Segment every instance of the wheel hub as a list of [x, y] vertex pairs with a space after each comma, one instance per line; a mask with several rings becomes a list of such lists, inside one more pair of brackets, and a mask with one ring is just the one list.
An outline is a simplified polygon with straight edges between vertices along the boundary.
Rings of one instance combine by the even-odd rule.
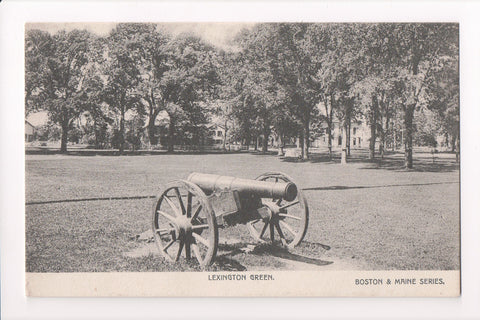
[[285, 213], [286, 211], [285, 209], [281, 209], [281, 207], [275, 202], [269, 201], [265, 201], [264, 200], [263, 205], [268, 208], [269, 214], [269, 220], [271, 220], [274, 218], [278, 219], [280, 213]]
[[189, 219], [185, 216], [180, 216], [175, 219], [176, 224], [175, 225], [175, 233], [177, 234], [177, 238], [180, 238], [184, 236], [188, 233], [191, 233], [192, 229], [192, 225]]

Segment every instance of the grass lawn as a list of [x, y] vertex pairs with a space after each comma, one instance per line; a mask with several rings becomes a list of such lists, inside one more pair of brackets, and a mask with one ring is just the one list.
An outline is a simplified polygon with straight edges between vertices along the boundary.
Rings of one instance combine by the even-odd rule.
[[[251, 253], [236, 252], [238, 244], [225, 244], [222, 240], [235, 239], [241, 244], [254, 243], [243, 225], [226, 228], [220, 232], [220, 252], [212, 270], [231, 270], [282, 269], [286, 267], [283, 260], [273, 258], [279, 256], [301, 257], [334, 262], [330, 267], [339, 270], [352, 268], [371, 269], [459, 269], [459, 171], [454, 155], [440, 153], [433, 163], [430, 153], [415, 153], [415, 171], [401, 170], [402, 154], [389, 154], [385, 160], [366, 161], [364, 152], [356, 151], [348, 165], [328, 161], [323, 154], [316, 154], [309, 162], [291, 162], [276, 156], [244, 153], [232, 154], [109, 156], [26, 155], [26, 271], [31, 272], [75, 272], [197, 270], [195, 265], [184, 262], [174, 265], [165, 263], [156, 253], [137, 257], [126, 257], [125, 253], [146, 245], [133, 240], [134, 236], [150, 228], [153, 199], [144, 197], [158, 195], [166, 183], [174, 179], [185, 178], [193, 171], [252, 178], [268, 171], [282, 171], [291, 176], [304, 191], [310, 207], [310, 223], [304, 242], [290, 253], [260, 246]], [[139, 196], [139, 199], [66, 202], [63, 200]]]

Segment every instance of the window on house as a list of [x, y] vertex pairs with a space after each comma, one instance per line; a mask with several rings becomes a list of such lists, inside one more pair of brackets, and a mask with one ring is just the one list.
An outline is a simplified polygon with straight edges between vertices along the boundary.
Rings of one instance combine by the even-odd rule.
[[342, 145], [342, 136], [338, 136], [338, 145]]
[[353, 144], [355, 147], [356, 143], [356, 138], [353, 138]]
[[217, 132], [217, 136], [221, 137], [222, 135], [222, 131], [218, 130]]
[[355, 126], [353, 129], [353, 135], [356, 135], [357, 131], [357, 129]]

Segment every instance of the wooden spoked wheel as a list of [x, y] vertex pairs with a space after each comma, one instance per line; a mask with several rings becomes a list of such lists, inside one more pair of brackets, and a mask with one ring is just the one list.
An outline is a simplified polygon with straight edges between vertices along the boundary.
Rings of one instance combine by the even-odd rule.
[[[302, 191], [298, 189], [297, 197], [292, 201], [285, 201], [285, 199], [272, 199], [262, 198], [262, 204], [271, 209], [272, 213], [270, 219], [259, 219], [251, 221], [247, 225], [252, 236], [259, 241], [270, 241], [274, 243], [278, 240], [286, 247], [292, 248], [300, 243], [303, 239], [307, 231], [309, 216], [309, 211], [307, 202]], [[278, 182], [290, 182], [294, 183], [288, 175], [282, 173], [270, 172], [257, 177], [256, 180]]]
[[155, 240], [158, 247], [162, 255], [169, 261], [176, 262], [183, 256], [188, 260], [192, 259], [197, 260], [201, 266], [205, 266], [211, 263], [216, 254], [218, 243], [218, 231], [214, 214], [210, 204], [204, 192], [197, 186], [190, 182], [182, 180], [177, 180], [168, 184], [163, 192], [157, 199], [154, 206], [152, 227]]

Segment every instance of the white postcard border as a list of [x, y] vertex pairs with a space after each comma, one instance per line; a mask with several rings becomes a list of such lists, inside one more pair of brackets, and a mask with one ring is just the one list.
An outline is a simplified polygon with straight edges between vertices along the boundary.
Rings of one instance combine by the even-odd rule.
[[[480, 86], [480, 25], [478, 21], [479, 3], [465, 1], [417, 2], [368, 2], [364, 1], [318, 2], [307, 2], [301, 5], [293, 2], [189, 2], [185, 1], [156, 3], [144, 2], [103, 3], [97, 6], [93, 1], [61, 3], [57, 2], [43, 3], [4, 1], [0, 6], [0, 114], [1, 177], [2, 181], [0, 204], [1, 208], [0, 233], [1, 259], [2, 313], [3, 318], [46, 318], [51, 319], [80, 318], [153, 318], [159, 315], [193, 317], [197, 319], [222, 319], [226, 313], [239, 318], [305, 318], [317, 315], [333, 318], [352, 318], [358, 316], [373, 318], [398, 317], [433, 318], [437, 317], [456, 318], [480, 317], [480, 251], [477, 246], [480, 242], [479, 187], [478, 159], [480, 159], [479, 136], [479, 103], [478, 94]], [[460, 22], [461, 44], [461, 78], [462, 164], [461, 171], [462, 237], [462, 298], [442, 299], [280, 299], [144, 299], [111, 298], [107, 299], [80, 298], [72, 299], [44, 298], [25, 298], [24, 182], [23, 113], [23, 103], [23, 69], [23, 23], [35, 21], [289, 21], [427, 21]]]

